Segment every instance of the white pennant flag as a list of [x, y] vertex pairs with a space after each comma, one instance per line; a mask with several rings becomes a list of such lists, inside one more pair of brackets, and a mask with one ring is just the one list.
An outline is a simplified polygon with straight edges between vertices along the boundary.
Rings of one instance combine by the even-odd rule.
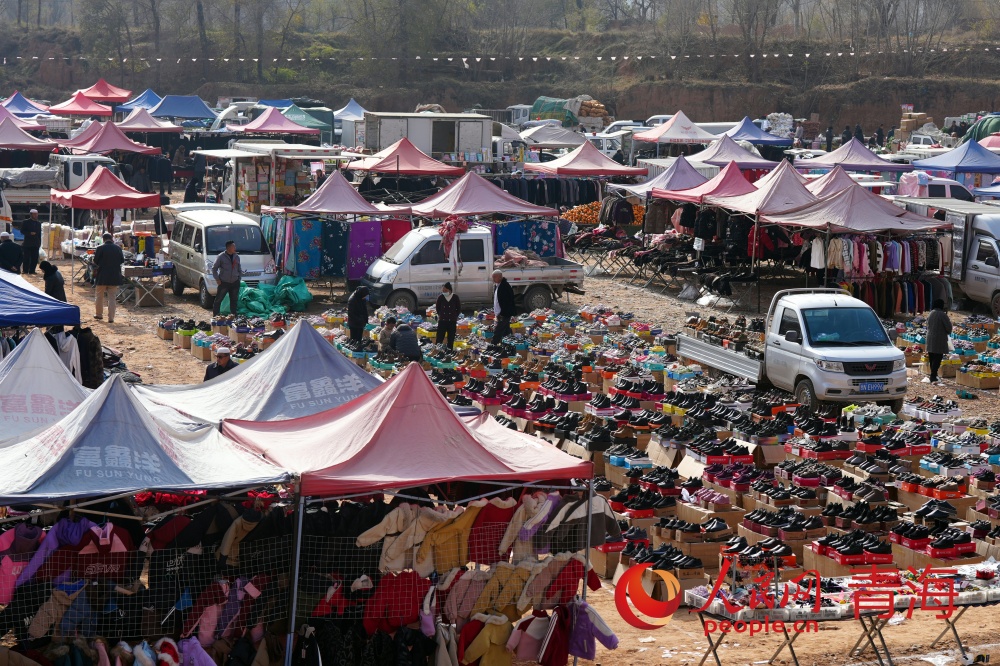
[[672, 55], [670, 56], [671, 60], [675, 60], [676, 58], [676, 56], [674, 55]]

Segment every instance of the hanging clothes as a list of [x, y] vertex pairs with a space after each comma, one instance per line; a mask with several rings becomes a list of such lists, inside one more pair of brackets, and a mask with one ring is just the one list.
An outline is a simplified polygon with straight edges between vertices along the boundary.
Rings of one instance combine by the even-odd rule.
[[347, 259], [347, 280], [360, 280], [366, 272], [368, 267], [381, 255], [381, 222], [355, 222], [350, 224]]
[[525, 220], [524, 225], [525, 249], [531, 250], [541, 257], [555, 256], [557, 252], [558, 238], [558, 223], [548, 220], [537, 219], [535, 220]]
[[381, 244], [382, 254], [390, 249], [392, 245], [408, 233], [413, 228], [410, 220], [394, 219], [381, 220], [381, 229], [382, 239]]
[[296, 265], [294, 275], [307, 279], [315, 279], [321, 276], [321, 254], [322, 246], [321, 223], [314, 219], [295, 219], [294, 224], [294, 233], [293, 242]]
[[348, 242], [350, 231], [350, 224], [342, 221], [326, 220], [322, 225], [321, 275], [332, 277], [345, 277], [347, 265]]

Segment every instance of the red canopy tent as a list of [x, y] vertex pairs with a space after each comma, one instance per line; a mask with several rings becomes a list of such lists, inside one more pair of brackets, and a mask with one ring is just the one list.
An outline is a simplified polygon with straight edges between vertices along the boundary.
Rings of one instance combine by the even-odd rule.
[[102, 77], [94, 84], [91, 87], [78, 91], [89, 99], [97, 101], [105, 101], [115, 103], [122, 103], [128, 101], [131, 96], [131, 91], [117, 87], [109, 83]]
[[126, 132], [161, 133], [167, 132], [180, 133], [185, 129], [168, 121], [156, 119], [150, 115], [148, 110], [142, 107], [136, 107], [124, 120], [115, 124], [122, 130]]
[[753, 192], [736, 196], [708, 196], [704, 198], [705, 203], [752, 215], [778, 213], [797, 208], [816, 201], [816, 196], [807, 189], [789, 162], [782, 160], [782, 166], [775, 170], [776, 176]]
[[[339, 215], [387, 215], [386, 211], [377, 207], [365, 200], [347, 180], [338, 169], [332, 172], [315, 192], [299, 205], [285, 209], [288, 213]], [[409, 208], [400, 208], [393, 211], [404, 213], [409, 213]]]
[[822, 176], [806, 183], [806, 188], [819, 198], [823, 198], [842, 191], [857, 184], [857, 182], [839, 165]]
[[117, 151], [145, 154], [157, 154], [162, 153], [160, 149], [135, 142], [128, 138], [122, 130], [111, 122], [102, 123], [99, 130], [86, 141], [71, 146], [72, 151], [79, 154], [106, 154]]
[[558, 216], [557, 210], [528, 203], [512, 195], [492, 184], [477, 174], [470, 172], [435, 195], [410, 207], [413, 214], [437, 218], [445, 218], [451, 215], [466, 216], [492, 214]]
[[22, 119], [16, 116], [5, 107], [0, 104], [0, 120], [10, 119], [14, 125], [23, 130], [28, 131], [42, 131], [46, 129], [45, 125], [36, 124]]
[[320, 129], [306, 127], [295, 122], [282, 115], [281, 110], [276, 107], [269, 107], [263, 114], [246, 125], [240, 126], [230, 126], [231, 130], [238, 131], [249, 134], [254, 133], [283, 134], [320, 134]]
[[46, 152], [58, 148], [58, 143], [39, 139], [25, 132], [10, 118], [3, 118], [0, 122], [0, 149]]
[[370, 157], [351, 162], [345, 167], [349, 170], [365, 171], [390, 174], [414, 175], [462, 176], [465, 172], [464, 168], [457, 166], [450, 166], [439, 161], [420, 151], [414, 144], [404, 137], [392, 145]]
[[76, 209], [107, 210], [114, 209], [159, 207], [160, 198], [158, 193], [145, 194], [131, 188], [106, 167], [99, 166], [76, 190], [51, 190], [50, 199], [52, 203]]
[[73, 148], [88, 142], [100, 131], [103, 125], [96, 121], [91, 123], [84, 128], [74, 137], [67, 139], [61, 139], [57, 140], [60, 146], [67, 148]]
[[278, 422], [223, 421], [222, 433], [264, 456], [270, 462], [301, 475], [301, 494], [305, 496], [329, 496], [404, 488], [454, 481], [522, 482], [593, 477], [593, 464], [579, 460], [539, 439], [508, 430], [502, 432], [475, 422], [471, 428], [454, 411], [418, 364], [410, 364], [403, 372], [377, 388], [345, 405], [310, 416]]
[[694, 203], [702, 203], [706, 196], [727, 197], [743, 195], [757, 190], [741, 173], [737, 163], [731, 162], [717, 175], [703, 184], [690, 189], [675, 191], [653, 188], [652, 197]]
[[570, 153], [549, 162], [539, 163], [525, 163], [524, 170], [553, 175], [572, 176], [605, 176], [628, 175], [646, 175], [649, 170], [643, 167], [629, 167], [618, 163], [605, 155], [595, 146], [591, 142], [586, 141]]
[[49, 112], [56, 115], [99, 116], [105, 116], [110, 117], [113, 113], [112, 109], [106, 106], [100, 104], [85, 96], [82, 91], [77, 91], [70, 99], [62, 103], [49, 107]]

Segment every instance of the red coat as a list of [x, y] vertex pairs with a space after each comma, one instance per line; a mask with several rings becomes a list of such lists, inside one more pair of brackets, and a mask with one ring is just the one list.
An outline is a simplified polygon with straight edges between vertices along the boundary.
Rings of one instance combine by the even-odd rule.
[[498, 506], [493, 500], [485, 505], [477, 516], [469, 535], [469, 561], [481, 564], [492, 564], [498, 561], [507, 559], [509, 553], [499, 553], [500, 544], [517, 507], [517, 500], [511, 499]]
[[[559, 572], [543, 593], [543, 607], [548, 608], [571, 601], [578, 593], [580, 583], [585, 577], [584, 564], [574, 556]], [[591, 590], [601, 589], [601, 581], [592, 569], [586, 572], [586, 583]]]
[[380, 630], [390, 634], [398, 628], [418, 621], [422, 602], [430, 587], [429, 579], [420, 577], [415, 571], [406, 571], [399, 574], [386, 575], [380, 581], [374, 595], [368, 599], [363, 612], [363, 624], [367, 633], [371, 635]]

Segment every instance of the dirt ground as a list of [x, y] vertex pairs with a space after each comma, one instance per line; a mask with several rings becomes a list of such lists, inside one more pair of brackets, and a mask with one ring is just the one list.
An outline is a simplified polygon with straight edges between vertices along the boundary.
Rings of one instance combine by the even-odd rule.
[[[119, 305], [115, 324], [94, 320], [94, 290], [89, 286], [76, 284], [71, 292], [68, 282], [71, 271], [68, 260], [56, 260], [67, 280], [67, 294], [71, 302], [80, 306], [84, 325], [91, 325], [103, 343], [122, 352], [125, 363], [147, 383], [181, 384], [201, 382], [207, 363], [194, 359], [188, 351], [179, 349], [155, 336], [156, 321], [165, 316], [181, 316], [198, 320], [207, 319], [210, 313], [199, 306], [193, 289], [178, 299], [167, 290], [165, 308], [138, 308]], [[617, 633], [621, 644], [616, 652], [599, 649], [596, 663], [611, 666], [630, 666], [647, 663], [698, 664], [707, 646], [697, 616], [681, 609], [667, 626], [654, 631], [633, 629], [620, 618], [614, 606], [613, 588], [607, 582], [602, 590], [590, 593], [589, 600]], [[676, 299], [677, 289], [663, 294], [626, 285], [625, 281], [593, 276], [586, 281], [587, 296], [573, 296], [570, 302], [557, 303], [557, 310], [573, 313], [584, 304], [604, 303], [635, 314], [639, 320], [660, 323], [667, 332], [679, 329], [687, 311], [710, 311]], [[918, 611], [912, 619], [885, 629], [886, 639], [898, 662], [913, 661], [942, 665], [959, 663], [953, 640], [934, 650], [928, 646], [945, 625]], [[861, 627], [854, 620], [821, 624], [819, 635], [805, 634], [794, 644], [801, 665], [866, 663], [865, 658], [849, 659], [846, 654], [860, 635]], [[782, 641], [774, 635], [743, 635], [732, 635], [719, 650], [723, 665], [766, 664]], [[977, 608], [968, 611], [959, 624], [964, 643], [975, 651], [1000, 655], [995, 609]], [[968, 416], [1000, 417], [1000, 397], [996, 391], [979, 391], [979, 400], [959, 401]], [[309, 312], [321, 312], [346, 298], [342, 285], [334, 290], [333, 299], [329, 287], [316, 288]], [[949, 382], [946, 387], [929, 387], [913, 377], [909, 395], [927, 395], [937, 392], [954, 398], [955, 385]], [[801, 276], [766, 286], [761, 299], [765, 310], [773, 289], [803, 286]], [[750, 315], [756, 312], [756, 297], [745, 307], [733, 311]], [[774, 662], [780, 664], [792, 663], [786, 650]], [[40, 275], [24, 277], [41, 288]], [[967, 313], [952, 313], [957, 322]], [[874, 664], [870, 651], [866, 658]]]

